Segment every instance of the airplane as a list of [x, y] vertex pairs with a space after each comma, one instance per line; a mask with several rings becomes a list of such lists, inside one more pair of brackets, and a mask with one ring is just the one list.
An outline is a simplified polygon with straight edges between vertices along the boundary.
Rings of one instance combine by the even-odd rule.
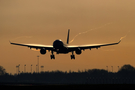
[[25, 46], [30, 48], [31, 50], [31, 48], [40, 49], [40, 53], [43, 55], [46, 54], [46, 50], [51, 51], [50, 59], [51, 57], [51, 59], [55, 59], [55, 57], [53, 53], [56, 52], [58, 54], [66, 54], [70, 52], [72, 52], [71, 59], [75, 59], [74, 50], [76, 54], [79, 55], [82, 53], [82, 50], [88, 49], [92, 50], [90, 49], [95, 48], [97, 49], [103, 46], [115, 45], [120, 43], [121, 42], [121, 38], [119, 42], [106, 44], [95, 44], [81, 45], [69, 45], [69, 37], [70, 29], [68, 29], [67, 40], [66, 45], [62, 40], [58, 39], [53, 42], [53, 45], [48, 45], [34, 44], [26, 44], [14, 43], [10, 42], [10, 44], [14, 45]]

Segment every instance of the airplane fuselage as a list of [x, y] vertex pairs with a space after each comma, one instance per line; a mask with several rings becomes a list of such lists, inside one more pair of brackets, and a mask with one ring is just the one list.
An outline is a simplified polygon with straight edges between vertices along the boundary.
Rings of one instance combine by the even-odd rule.
[[67, 45], [62, 42], [62, 41], [57, 39], [57, 41], [56, 39], [53, 43], [53, 47], [54, 49], [57, 53], [57, 54], [61, 53], [65, 54], [69, 52], [68, 48], [66, 47]]

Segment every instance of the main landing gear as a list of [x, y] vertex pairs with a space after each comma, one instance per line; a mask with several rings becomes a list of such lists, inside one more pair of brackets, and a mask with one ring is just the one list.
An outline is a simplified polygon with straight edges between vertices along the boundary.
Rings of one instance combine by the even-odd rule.
[[73, 50], [72, 52], [71, 59], [75, 59], [75, 55], [73, 54]]
[[55, 59], [55, 56], [54, 55], [50, 55], [51, 59]]
[[50, 55], [51, 60], [52, 59], [55, 59], [55, 57], [53, 53], [53, 51], [51, 51], [52, 55]]

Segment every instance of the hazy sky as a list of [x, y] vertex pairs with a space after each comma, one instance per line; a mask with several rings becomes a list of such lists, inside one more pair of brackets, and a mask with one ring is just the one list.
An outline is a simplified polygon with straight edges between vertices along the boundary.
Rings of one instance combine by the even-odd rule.
[[[37, 55], [40, 55], [40, 66], [43, 65], [45, 71], [59, 70], [66, 71], [75, 71], [95, 68], [104, 69], [108, 66], [108, 68], [111, 72], [111, 66], [115, 67], [114, 68], [114, 72], [118, 70], [118, 66], [122, 66], [125, 64], [130, 64], [135, 66], [135, 25], [135, 0], [0, 0], [0, 43], [1, 41], [0, 48], [0, 65], [4, 67], [8, 73], [16, 73], [16, 65], [20, 64], [20, 71], [24, 71], [24, 64], [26, 64], [26, 68], [29, 73], [30, 71], [31, 63], [33, 66], [33, 71], [36, 71]], [[31, 50], [26, 47], [16, 46], [9, 44], [9, 40], [13, 42], [22, 43], [27, 43], [44, 44], [51, 45], [55, 39], [61, 39], [66, 43], [67, 33], [68, 28], [70, 31], [70, 40], [74, 39], [74, 36], [81, 32], [89, 31], [88, 33], [82, 34], [75, 38], [75, 39], [71, 44], [75, 45], [80, 44], [94, 44], [103, 43], [118, 42], [121, 37], [127, 35], [122, 41], [119, 45], [104, 47], [100, 47], [102, 48], [98, 49], [87, 50], [83, 51], [81, 55], [76, 55], [76, 60], [71, 60], [70, 57], [71, 53], [67, 54], [61, 54], [59, 55], [55, 54], [55, 60], [50, 60], [50, 51], [45, 55], [41, 55], [40, 52]]]

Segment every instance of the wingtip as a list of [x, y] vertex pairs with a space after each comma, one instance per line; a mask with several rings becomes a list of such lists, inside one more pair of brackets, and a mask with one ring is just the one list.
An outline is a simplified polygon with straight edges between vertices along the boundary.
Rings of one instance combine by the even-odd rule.
[[121, 38], [120, 41], [119, 40], [118, 45], [121, 41]]
[[11, 45], [11, 41], [9, 39], [9, 41]]
[[126, 34], [125, 36], [120, 38], [120, 40], [121, 40], [127, 36]]

